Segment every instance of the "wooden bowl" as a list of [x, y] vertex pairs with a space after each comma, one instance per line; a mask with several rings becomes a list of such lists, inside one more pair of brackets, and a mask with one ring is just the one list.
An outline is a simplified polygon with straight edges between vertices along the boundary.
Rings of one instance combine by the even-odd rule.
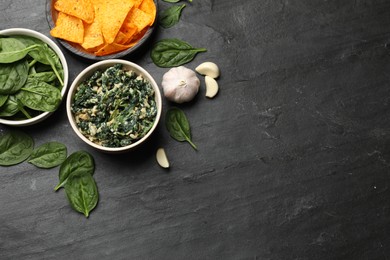
[[[157, 22], [157, 17], [158, 9], [157, 0], [153, 0], [155, 4], [156, 8], [156, 19], [153, 25], [150, 27], [148, 29], [139, 41], [133, 46], [129, 48], [119, 52], [103, 56], [97, 56], [92, 53], [90, 53], [85, 50], [78, 45], [67, 41], [62, 39], [56, 38], [59, 43], [69, 51], [75, 55], [79, 56], [86, 59], [98, 61], [102, 60], [122, 58], [123, 57], [129, 55], [133, 53], [137, 50], [149, 39], [153, 32], [156, 26]], [[53, 5], [54, 5], [55, 0], [46, 0], [46, 17], [51, 31], [54, 27], [58, 16], [58, 11], [54, 9]]]

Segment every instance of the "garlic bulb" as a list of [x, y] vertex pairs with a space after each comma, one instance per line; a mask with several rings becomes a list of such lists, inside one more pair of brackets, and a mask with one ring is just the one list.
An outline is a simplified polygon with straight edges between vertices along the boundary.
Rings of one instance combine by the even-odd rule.
[[200, 81], [193, 70], [187, 68], [183, 66], [179, 66], [171, 69], [163, 75], [162, 84], [163, 92], [165, 97], [169, 100], [176, 103], [182, 103], [191, 101], [199, 91]]

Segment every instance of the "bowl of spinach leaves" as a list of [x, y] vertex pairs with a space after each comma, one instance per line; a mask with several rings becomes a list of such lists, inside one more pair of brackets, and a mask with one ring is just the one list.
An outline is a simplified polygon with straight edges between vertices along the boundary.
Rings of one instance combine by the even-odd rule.
[[92, 64], [81, 72], [75, 79], [70, 86], [66, 102], [67, 115], [71, 126], [75, 133], [87, 144], [103, 152], [116, 153], [127, 151], [137, 147], [148, 139], [156, 128], [161, 116], [162, 106], [162, 98], [158, 85], [150, 74], [140, 66], [127, 60], [117, 59], [110, 59]]
[[59, 106], [66, 92], [68, 81], [68, 68], [66, 60], [60, 48], [49, 38], [43, 34], [33, 30], [21, 28], [11, 28], [11, 29], [0, 30], [0, 124], [16, 126], [25, 126], [34, 124], [43, 120], [52, 114]]

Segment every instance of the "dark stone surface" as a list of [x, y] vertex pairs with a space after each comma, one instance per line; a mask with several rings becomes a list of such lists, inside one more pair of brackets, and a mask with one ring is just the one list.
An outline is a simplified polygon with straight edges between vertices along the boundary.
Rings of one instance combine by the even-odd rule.
[[[204, 82], [196, 101], [180, 107], [186, 112], [192, 126], [193, 139], [200, 149], [195, 152], [187, 143], [179, 143], [170, 138], [162, 121], [150, 142], [134, 152], [114, 156], [95, 151], [83, 144], [72, 131], [66, 117], [65, 104], [49, 119], [36, 126], [23, 128], [39, 144], [53, 140], [65, 143], [70, 153], [82, 149], [90, 152], [96, 160], [95, 176], [100, 192], [100, 202], [88, 220], [71, 209], [62, 190], [56, 193], [52, 188], [57, 184], [58, 168], [47, 170], [38, 169], [27, 163], [0, 169], [0, 259], [390, 259], [390, 253], [390, 148], [390, 55], [390, 2], [386, 0], [302, 0], [298, 1], [280, 0], [195, 0], [184, 9], [180, 23], [171, 29], [159, 29], [146, 47], [136, 55], [126, 58], [143, 66], [160, 82], [167, 69], [158, 68], [150, 61], [149, 52], [151, 44], [159, 39], [176, 37], [208, 50], [186, 66], [193, 69], [204, 60], [216, 61], [223, 74], [218, 80], [221, 92], [213, 101], [204, 97]], [[16, 0], [0, 2], [0, 28], [25, 27], [49, 34], [44, 1], [28, 0]], [[172, 165], [170, 171], [164, 171], [155, 162], [155, 150], [161, 146], [165, 147]], [[89, 63], [66, 53], [70, 68], [71, 81]], [[170, 5], [159, 0], [161, 10]], [[172, 105], [164, 101], [164, 111]], [[0, 125], [1, 132], [10, 128]]]

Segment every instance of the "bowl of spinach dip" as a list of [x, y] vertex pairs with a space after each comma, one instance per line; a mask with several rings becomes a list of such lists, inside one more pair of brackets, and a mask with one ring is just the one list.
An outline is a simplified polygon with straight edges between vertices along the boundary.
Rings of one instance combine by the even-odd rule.
[[111, 59], [96, 63], [86, 68], [76, 77], [71, 86], [67, 98], [67, 113], [70, 124], [77, 135], [85, 142], [91, 146], [105, 152], [121, 152], [132, 149], [146, 140], [152, 133], [156, 127], [161, 117], [162, 105], [161, 94], [157, 84], [153, 78], [148, 72], [138, 65], [128, 61], [117, 59]]

